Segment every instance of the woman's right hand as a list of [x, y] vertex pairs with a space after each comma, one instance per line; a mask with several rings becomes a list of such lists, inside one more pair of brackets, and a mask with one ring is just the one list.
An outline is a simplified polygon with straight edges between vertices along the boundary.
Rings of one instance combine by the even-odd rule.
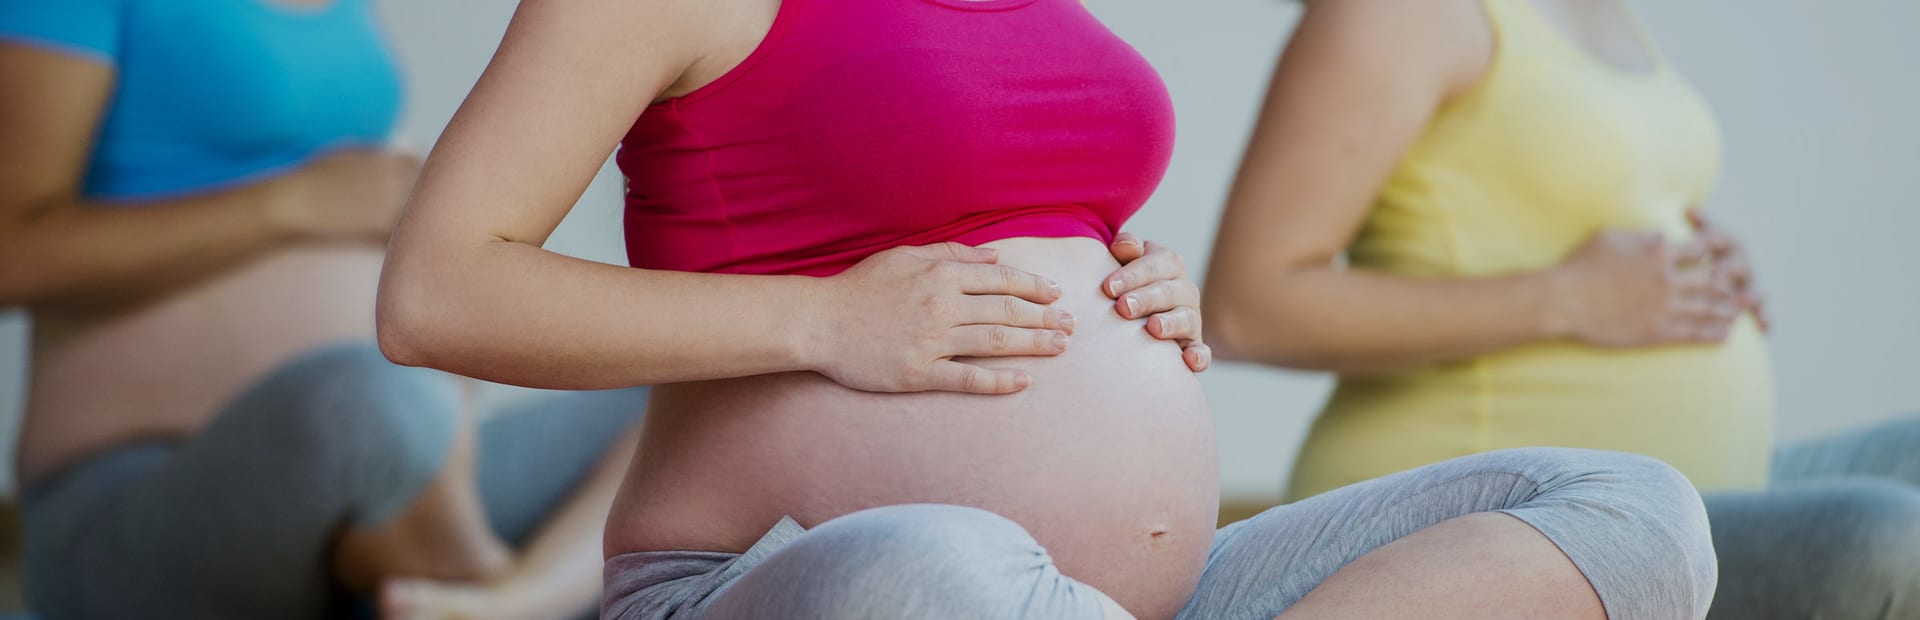
[[849, 388], [879, 392], [951, 391], [981, 394], [1009, 394], [1029, 386], [1031, 378], [1021, 370], [988, 368], [952, 359], [956, 357], [1054, 356], [1064, 352], [1075, 321], [1070, 314], [1049, 306], [1062, 295], [1056, 282], [996, 263], [996, 251], [947, 243], [894, 249], [873, 255], [841, 274], [826, 279], [815, 310], [806, 317], [812, 333], [808, 367]]
[[1717, 343], [1723, 341], [1744, 309], [1742, 296], [1713, 274], [1710, 248], [1698, 239], [1670, 247], [1661, 233], [1614, 230], [1598, 233], [1549, 274], [1552, 303], [1549, 329], [1558, 337], [1569, 337], [1597, 346], [1632, 347], [1685, 343]]
[[418, 156], [400, 151], [356, 149], [337, 152], [318, 159], [276, 182], [272, 203], [276, 221], [297, 239], [325, 242], [354, 242], [386, 244], [418, 176], [422, 162]]

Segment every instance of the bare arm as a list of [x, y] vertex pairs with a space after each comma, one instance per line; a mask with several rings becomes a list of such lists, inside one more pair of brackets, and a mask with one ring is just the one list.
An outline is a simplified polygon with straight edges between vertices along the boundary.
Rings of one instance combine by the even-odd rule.
[[1348, 372], [1368, 372], [1466, 358], [1536, 341], [1573, 337], [1603, 344], [1630, 345], [1711, 338], [1704, 315], [1724, 311], [1707, 290], [1709, 278], [1674, 268], [1702, 256], [1703, 247], [1669, 250], [1657, 235], [1619, 232], [1600, 235], [1557, 269], [1473, 279], [1423, 279], [1339, 266], [1337, 259], [1355, 237], [1379, 188], [1444, 100], [1478, 82], [1492, 54], [1492, 37], [1480, 8], [1473, 2], [1404, 3], [1384, 0], [1311, 3], [1280, 64], [1224, 215], [1203, 301], [1214, 343], [1226, 357], [1288, 366]]
[[629, 269], [565, 257], [540, 247], [584, 189], [594, 172], [649, 102], [670, 89], [738, 22], [733, 3], [708, 4], [694, 0], [529, 0], [521, 4], [497, 55], [435, 148], [399, 227], [383, 275], [378, 311], [381, 347], [399, 363], [430, 366], [494, 381], [549, 388], [597, 388], [726, 378], [790, 371], [817, 371], [851, 387], [882, 391], [942, 389], [987, 393], [1016, 392], [1032, 379], [1015, 370], [988, 370], [948, 359], [960, 355], [1053, 355], [1063, 350], [1067, 322], [1047, 304], [1058, 298], [1057, 288], [1036, 277], [989, 264], [992, 252], [950, 245], [884, 252], [833, 278], [722, 275]]
[[[97, 62], [16, 45], [0, 44], [0, 306], [22, 305], [70, 308], [110, 307], [165, 292], [241, 262], [265, 249], [314, 235], [322, 225], [306, 226], [310, 175], [295, 175], [213, 194], [133, 204], [92, 205], [79, 195], [79, 188], [94, 141], [94, 135], [113, 88], [114, 70]], [[355, 218], [336, 214], [337, 220], [323, 226], [337, 229], [353, 225]], [[367, 167], [335, 162], [321, 168], [350, 167], [362, 173]], [[389, 224], [393, 207], [386, 209]]]

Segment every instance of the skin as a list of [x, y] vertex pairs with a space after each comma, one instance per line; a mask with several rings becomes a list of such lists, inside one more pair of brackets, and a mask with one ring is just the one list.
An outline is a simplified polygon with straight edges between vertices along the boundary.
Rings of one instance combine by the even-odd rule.
[[[522, 2], [498, 53], [431, 156], [398, 231], [383, 278], [378, 315], [382, 346], [394, 360], [520, 384], [559, 388], [657, 384], [642, 444], [609, 520], [606, 554], [668, 549], [742, 550], [782, 514], [809, 525], [864, 507], [918, 501], [960, 503], [994, 509], [1027, 527], [1067, 573], [1109, 594], [1110, 617], [1169, 618], [1186, 600], [1212, 534], [1218, 474], [1204, 404], [1186, 369], [1159, 362], [1153, 337], [1188, 340], [1174, 332], [1199, 329], [1200, 318], [1162, 301], [1190, 294], [1187, 284], [1119, 292], [1108, 281], [1118, 263], [1084, 239], [1008, 239], [977, 248], [946, 245], [883, 251], [834, 278], [682, 273], [605, 267], [539, 250], [606, 156], [648, 104], [690, 92], [736, 66], [759, 43], [778, 5], [770, 0], [531, 0]], [[1367, 556], [1324, 583], [1301, 613], [1475, 617], [1484, 612], [1599, 618], [1599, 601], [1565, 556], [1531, 528], [1496, 514], [1445, 522]], [[1409, 584], [1421, 595], [1368, 600], [1368, 594]], [[1186, 342], [1186, 363], [1211, 359]], [[1142, 282], [1123, 272], [1120, 289]], [[940, 388], [992, 396], [924, 392]]]
[[[1571, 339], [1606, 348], [1720, 342], [1742, 312], [1765, 319], [1745, 252], [1732, 237], [1695, 213], [1696, 236], [1677, 245], [1653, 232], [1613, 230], [1599, 232], [1557, 266], [1537, 271], [1474, 279], [1430, 279], [1340, 266], [1336, 260], [1354, 240], [1379, 188], [1440, 105], [1478, 84], [1491, 61], [1494, 42], [1481, 7], [1475, 2], [1460, 0], [1394, 8], [1383, 2], [1312, 3], [1280, 65], [1224, 214], [1208, 277], [1207, 320], [1225, 356], [1281, 366], [1351, 373], [1377, 372], [1469, 358], [1539, 341]], [[1619, 3], [1537, 0], [1539, 10], [1594, 56], [1625, 71], [1649, 71], [1656, 61]]]
[[[343, 151], [271, 180], [202, 195], [111, 206], [94, 204], [78, 191], [102, 113], [111, 98], [115, 72], [97, 63], [21, 46], [0, 47], [0, 184], [0, 306], [27, 306], [33, 317], [32, 370], [19, 464], [23, 482], [29, 485], [96, 452], [134, 441], [192, 437], [235, 394], [301, 352], [333, 342], [366, 340], [374, 335], [371, 309], [384, 242], [419, 168], [416, 156], [380, 151]], [[592, 524], [610, 503], [627, 448], [616, 451], [598, 473], [598, 483], [577, 495], [520, 555], [492, 536], [474, 488], [470, 424], [439, 477], [395, 520], [381, 529], [344, 531], [328, 560], [341, 584], [368, 594], [384, 581], [428, 578], [483, 585], [487, 595], [557, 609], [585, 609], [597, 599], [600, 534]]]
[[[1441, 104], [1480, 83], [1492, 58], [1494, 41], [1479, 3], [1462, 0], [1413, 4], [1383, 0], [1311, 3], [1275, 73], [1267, 101], [1229, 201], [1209, 274], [1206, 308], [1217, 344], [1228, 358], [1359, 374], [1462, 359], [1543, 340], [1574, 339], [1598, 346], [1628, 347], [1721, 340], [1741, 312], [1761, 313], [1748, 262], [1738, 243], [1695, 213], [1696, 238], [1675, 247], [1655, 233], [1604, 230], [1549, 270], [1482, 279], [1421, 279], [1340, 266], [1336, 260], [1353, 241], [1379, 188]], [[1605, 617], [1598, 600], [1569, 560], [1526, 526], [1498, 515], [1477, 515], [1447, 522], [1390, 545], [1346, 567], [1282, 617], [1396, 617], [1416, 601], [1442, 597], [1460, 603], [1440, 617]], [[1535, 7], [1594, 56], [1625, 71], [1650, 71], [1656, 61], [1617, 2], [1538, 0]], [[1385, 594], [1356, 585], [1372, 578], [1413, 586]], [[1471, 608], [1474, 599], [1490, 602], [1489, 609]]]

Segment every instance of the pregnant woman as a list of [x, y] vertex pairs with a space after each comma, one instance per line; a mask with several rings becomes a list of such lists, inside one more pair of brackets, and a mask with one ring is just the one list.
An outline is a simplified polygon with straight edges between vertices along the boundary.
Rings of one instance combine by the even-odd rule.
[[52, 618], [324, 618], [342, 589], [370, 597], [385, 583], [389, 617], [437, 617], [467, 606], [505, 617], [550, 618], [591, 608], [598, 599], [601, 521], [615, 494], [644, 398], [639, 389], [533, 398], [474, 420], [456, 377], [388, 364], [374, 347], [373, 303], [384, 243], [419, 167], [418, 159], [382, 149], [397, 110], [400, 86], [366, 0], [79, 0], [0, 3], [0, 306], [27, 306], [33, 322], [30, 380], [18, 459], [25, 507], [25, 589], [37, 615]]
[[1920, 617], [1920, 423], [1909, 421], [1774, 451], [1771, 375], [1749, 265], [1738, 244], [1696, 213], [1714, 183], [1720, 149], [1711, 114], [1699, 96], [1660, 57], [1622, 2], [1592, 0], [1459, 0], [1412, 2], [1312, 2], [1283, 60], [1223, 222], [1208, 284], [1208, 324], [1224, 356], [1340, 373], [1339, 386], [1313, 427], [1294, 470], [1291, 497], [1308, 498], [1358, 481], [1465, 455], [1518, 446], [1565, 446], [1638, 452], [1672, 463], [1705, 491], [1722, 573], [1712, 615], [1718, 619]]
[[[395, 360], [505, 382], [567, 389], [656, 384], [640, 449], [607, 524], [606, 618], [1113, 618], [1436, 617], [1695, 618], [1705, 612], [1716, 579], [1699, 499], [1675, 471], [1648, 458], [1578, 450], [1523, 450], [1473, 457], [1360, 484], [1216, 531], [1217, 468], [1208, 409], [1176, 346], [1151, 337], [1198, 327], [1138, 320], [1166, 308], [1183, 281], [1121, 272], [1103, 245], [1146, 200], [1168, 165], [1173, 123], [1169, 98], [1153, 69], [1074, 0], [724, 0], [671, 2], [523, 1], [494, 60], [431, 156], [393, 242], [379, 298], [381, 346]], [[632, 270], [575, 260], [540, 249], [616, 142], [629, 185], [626, 232]]]

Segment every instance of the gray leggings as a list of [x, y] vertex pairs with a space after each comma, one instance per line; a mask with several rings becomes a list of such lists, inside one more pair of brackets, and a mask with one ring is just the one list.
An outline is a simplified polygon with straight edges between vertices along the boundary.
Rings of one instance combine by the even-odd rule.
[[[1341, 567], [1376, 548], [1448, 519], [1479, 512], [1500, 511], [1532, 525], [1563, 550], [1591, 582], [1613, 619], [1699, 618], [1705, 614], [1715, 588], [1715, 562], [1700, 498], [1681, 474], [1654, 459], [1618, 453], [1534, 447], [1496, 452], [1457, 459], [1357, 484], [1274, 509], [1218, 530], [1207, 567], [1181, 619], [1271, 620]], [[1018, 524], [983, 510], [939, 504], [871, 508], [804, 529], [784, 520], [744, 554], [690, 551], [629, 553], [608, 561], [603, 619], [620, 620], [735, 618], [841, 619], [972, 618], [1097, 620], [1102, 616], [1094, 590], [1055, 569], [1045, 550]]]
[[1721, 585], [1710, 616], [1716, 620], [1920, 618], [1920, 485], [1920, 418], [1909, 417], [1842, 435], [1783, 447], [1775, 456], [1772, 487], [1760, 491], [1710, 494], [1705, 498], [1722, 569]]
[[[459, 403], [457, 386], [442, 374], [391, 365], [369, 344], [324, 349], [289, 364], [237, 398], [198, 435], [187, 440], [125, 446], [93, 457], [29, 488], [25, 494], [25, 586], [36, 613], [49, 618], [319, 618], [342, 601], [333, 594], [328, 557], [334, 539], [343, 528], [378, 525], [401, 512], [440, 471], [454, 435]], [[645, 390], [561, 394], [532, 401], [492, 415], [479, 427], [476, 447], [478, 486], [491, 525], [504, 540], [517, 544], [528, 536], [645, 408]]]

